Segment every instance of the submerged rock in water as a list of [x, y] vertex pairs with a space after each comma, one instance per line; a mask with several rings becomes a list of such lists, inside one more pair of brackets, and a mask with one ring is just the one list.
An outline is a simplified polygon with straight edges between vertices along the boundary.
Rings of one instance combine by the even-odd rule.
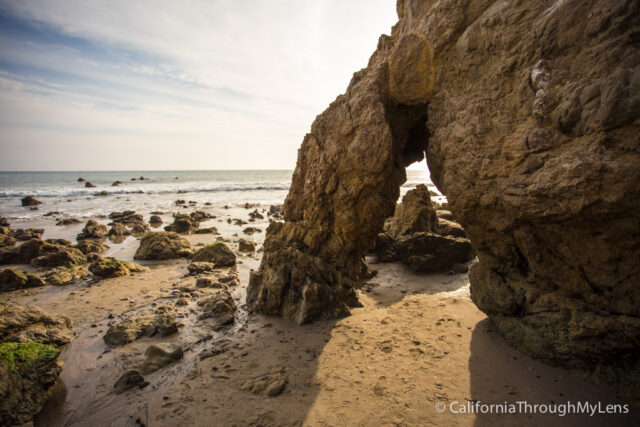
[[134, 256], [134, 259], [149, 260], [162, 260], [186, 257], [191, 257], [192, 251], [190, 243], [185, 239], [181, 237], [176, 233], [172, 232], [149, 232], [141, 239], [140, 244]]
[[75, 248], [79, 249], [83, 254], [87, 255], [91, 253], [101, 253], [109, 249], [109, 246], [104, 243], [102, 239], [85, 239], [79, 241]]
[[178, 233], [183, 234], [189, 234], [195, 231], [199, 226], [199, 221], [195, 219], [191, 216], [186, 214], [175, 214], [173, 223], [169, 225], [164, 227], [165, 231]]
[[11, 268], [0, 270], [0, 292], [44, 286], [44, 281], [38, 276], [28, 272], [16, 270]]
[[36, 199], [32, 196], [27, 196], [21, 199], [21, 205], [24, 206], [36, 206], [42, 204], [42, 202]]
[[99, 224], [96, 220], [90, 219], [86, 224], [81, 233], [77, 235], [76, 239], [79, 241], [85, 239], [100, 239], [106, 237], [108, 233], [109, 229], [105, 225]]
[[162, 337], [172, 335], [178, 331], [178, 326], [175, 317], [170, 310], [157, 310], [156, 314], [148, 315], [143, 315], [130, 317], [110, 326], [103, 338], [106, 343], [112, 346], [116, 346], [123, 345], [136, 340], [143, 336], [153, 336], [157, 334]]
[[195, 262], [204, 262], [213, 263], [217, 268], [224, 267], [231, 267], [235, 265], [236, 261], [236, 256], [226, 244], [222, 242], [215, 242], [217, 243], [210, 244], [196, 251], [193, 256], [192, 261]]
[[145, 351], [145, 358], [144, 363], [134, 368], [144, 375], [150, 374], [176, 361], [180, 360], [183, 356], [183, 351], [181, 347], [178, 347], [171, 351], [158, 345], [150, 345]]

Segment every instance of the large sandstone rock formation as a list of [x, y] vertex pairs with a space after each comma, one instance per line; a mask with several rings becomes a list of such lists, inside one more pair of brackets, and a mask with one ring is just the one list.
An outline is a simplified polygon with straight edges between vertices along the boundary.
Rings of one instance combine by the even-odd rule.
[[449, 199], [451, 211], [464, 227], [480, 261], [471, 269], [472, 300], [491, 317], [507, 341], [528, 353], [551, 362], [588, 371], [603, 380], [621, 385], [628, 391], [640, 392], [639, 358], [640, 338], [640, 222], [637, 218], [640, 200], [640, 51], [640, 3], [636, 0], [457, 1], [398, 0], [399, 19], [390, 36], [382, 36], [367, 68], [355, 73], [349, 87], [316, 119], [301, 146], [291, 188], [284, 206], [285, 223], [273, 223], [268, 230], [261, 267], [251, 278], [247, 301], [254, 311], [282, 316], [302, 322], [345, 314], [355, 301], [352, 282], [368, 274], [361, 255], [371, 247], [386, 218], [392, 214], [399, 186], [405, 179], [404, 166], [422, 158], [426, 149], [432, 180]]

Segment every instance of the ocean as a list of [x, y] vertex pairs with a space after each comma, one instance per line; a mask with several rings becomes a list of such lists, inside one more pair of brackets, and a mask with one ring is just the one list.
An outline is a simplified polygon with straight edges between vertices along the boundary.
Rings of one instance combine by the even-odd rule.
[[[241, 206], [247, 203], [266, 205], [283, 203], [288, 191], [293, 170], [270, 170], [218, 171], [124, 171], [102, 172], [0, 172], [0, 215], [14, 221], [37, 219], [49, 212], [60, 212], [55, 216], [85, 218], [107, 215], [114, 211], [134, 210], [145, 215], [153, 211], [176, 211], [175, 200], [196, 201], [198, 208], [209, 202], [211, 207]], [[428, 185], [429, 189], [437, 192], [426, 171], [407, 171], [408, 179], [401, 189], [403, 194], [420, 183]], [[30, 194], [42, 202], [37, 211], [21, 206], [20, 199]], [[77, 182], [80, 177], [93, 184], [96, 188], [85, 188], [85, 182]], [[111, 186], [116, 181], [122, 181], [118, 186]]]

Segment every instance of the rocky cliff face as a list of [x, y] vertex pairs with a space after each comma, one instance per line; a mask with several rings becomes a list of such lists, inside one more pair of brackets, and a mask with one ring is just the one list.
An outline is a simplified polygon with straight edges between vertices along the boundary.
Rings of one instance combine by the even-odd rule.
[[386, 217], [392, 215], [399, 186], [405, 179], [404, 167], [426, 155], [433, 181], [448, 198], [452, 212], [464, 227], [480, 261], [471, 269], [472, 300], [491, 317], [509, 343], [543, 360], [580, 369], [637, 393], [640, 389], [640, 289], [640, 219], [640, 1], [627, 0], [446, 1], [400, 0], [397, 5], [399, 19], [390, 36], [382, 36], [366, 68], [355, 74], [347, 90], [317, 118], [301, 146], [290, 192], [284, 207], [285, 223], [269, 227], [261, 269], [251, 277], [248, 301], [255, 311], [283, 316], [301, 322], [346, 314], [356, 300], [351, 283], [368, 273], [361, 256], [371, 248]]

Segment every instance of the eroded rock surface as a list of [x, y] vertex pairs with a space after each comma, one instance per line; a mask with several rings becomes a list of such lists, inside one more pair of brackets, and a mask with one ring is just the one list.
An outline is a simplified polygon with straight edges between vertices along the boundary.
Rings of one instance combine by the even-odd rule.
[[190, 257], [192, 253], [191, 245], [187, 240], [181, 237], [176, 232], [149, 232], [141, 239], [140, 244], [134, 256], [135, 259], [148, 260], [162, 260], [186, 257]]
[[449, 208], [470, 239], [479, 259], [470, 272], [473, 301], [494, 320], [507, 342], [536, 357], [583, 371], [632, 393], [640, 394], [640, 268], [640, 222], [638, 216], [640, 196], [640, 49], [638, 45], [640, 2], [619, 0], [563, 1], [541, 0], [526, 2], [475, 0], [464, 2], [400, 0], [397, 5], [399, 19], [390, 36], [381, 36], [367, 67], [355, 74], [348, 88], [316, 119], [301, 146], [290, 190], [284, 205], [285, 223], [273, 223], [268, 229], [261, 268], [251, 276], [247, 303], [255, 311], [302, 321], [345, 314], [355, 299], [351, 284], [368, 274], [361, 256], [372, 247], [386, 217], [392, 214], [405, 166], [422, 158], [425, 149], [433, 182], [449, 201]]

